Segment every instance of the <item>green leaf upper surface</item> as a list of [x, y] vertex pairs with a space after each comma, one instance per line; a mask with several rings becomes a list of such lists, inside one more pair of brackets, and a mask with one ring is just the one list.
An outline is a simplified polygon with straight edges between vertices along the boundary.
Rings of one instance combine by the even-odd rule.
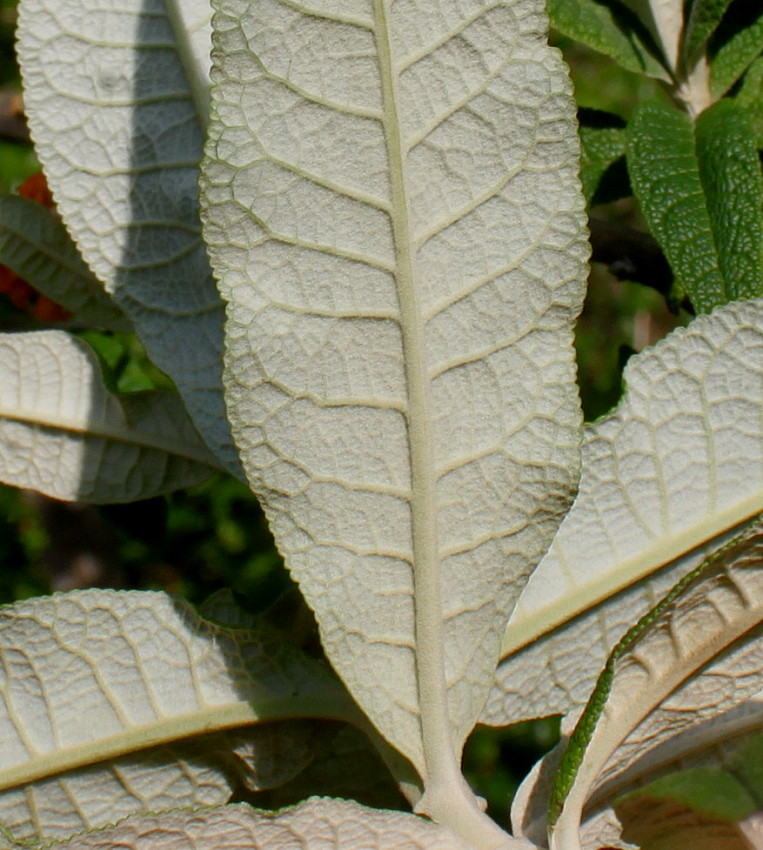
[[[46, 850], [133, 850], [175, 850], [192, 847], [197, 850], [312, 850], [319, 847], [323, 850], [469, 850], [471, 846], [462, 841], [446, 828], [407, 813], [369, 809], [348, 801], [314, 798], [296, 807], [278, 812], [257, 811], [244, 804], [171, 812], [164, 814], [129, 818], [113, 827], [74, 837], [70, 840], [45, 845]], [[516, 841], [517, 850], [529, 850], [528, 846]], [[7, 845], [10, 850], [20, 849], [22, 845]], [[516, 845], [507, 843], [507, 850]]]
[[507, 630], [496, 684], [484, 714], [484, 721], [499, 726], [527, 717], [567, 712], [586, 702], [607, 656], [630, 626], [676, 583], [740, 525], [763, 510], [763, 301], [757, 300], [720, 307], [632, 358], [625, 371], [626, 393], [616, 412], [586, 428], [580, 492], [550, 549], [524, 591]]
[[727, 12], [711, 39], [708, 48], [711, 72], [711, 85], [714, 96], [720, 97], [739, 79], [746, 69], [763, 51], [763, 7], [759, 3], [748, 0], [732, 0]]
[[698, 54], [717, 27], [732, 0], [693, 0], [683, 35], [682, 50], [684, 65], [688, 67], [696, 60]]
[[31, 200], [18, 196], [0, 196], [0, 263], [7, 266], [52, 300], [74, 313], [79, 321], [99, 327], [126, 332], [131, 330], [130, 323], [83, 261], [61, 221], [57, 216]]
[[617, 0], [605, 4], [594, 0], [548, 0], [546, 7], [552, 26], [560, 32], [614, 59], [626, 69], [668, 81], [669, 75], [657, 56], [657, 51], [650, 35], [637, 16]]
[[663, 249], [679, 282], [683, 285], [697, 311], [704, 312], [731, 300], [763, 294], [763, 185], [754, 130], [740, 107], [726, 99], [707, 109], [693, 124], [689, 117], [666, 105], [656, 102], [645, 103], [636, 113], [630, 123], [627, 158], [632, 186], [653, 234]]
[[114, 396], [106, 388], [97, 358], [87, 344], [61, 331], [45, 331], [26, 333], [0, 334], [0, 480], [9, 485], [37, 490], [55, 498], [100, 503], [127, 502], [200, 483], [217, 468], [217, 463], [194, 429], [179, 398], [172, 392], [153, 391]]
[[630, 195], [625, 159], [626, 142], [625, 121], [617, 115], [592, 109], [578, 109], [578, 119], [580, 123], [581, 155], [580, 175], [584, 195], [588, 204], [605, 203]]
[[210, 11], [206, 0], [130, 0], [106, 4], [96, 0], [26, 0], [20, 5], [18, 50], [24, 84], [24, 100], [35, 145], [60, 212], [86, 262], [129, 317], [153, 361], [173, 378], [200, 433], [229, 470], [240, 472], [224, 409], [221, 379], [223, 309], [210, 272], [201, 236], [198, 209], [198, 172], [207, 117]]
[[557, 778], [551, 805], [551, 850], [571, 850], [589, 844], [580, 840], [583, 819], [594, 819], [635, 781], [639, 782], [700, 753], [713, 753], [717, 745], [735, 736], [763, 730], [760, 670], [763, 653], [763, 640], [759, 626], [763, 620], [763, 522], [759, 521], [683, 580], [638, 626], [634, 627], [614, 650], [587, 707], [570, 738]]
[[199, 619], [186, 603], [155, 593], [90, 590], [31, 600], [0, 609], [0, 655], [3, 673], [0, 686], [0, 827], [17, 840], [65, 839], [81, 831], [113, 823], [129, 814], [227, 802], [234, 788], [243, 781], [248, 787], [267, 787], [287, 780], [310, 759], [301, 724], [252, 725], [292, 717], [355, 718], [355, 709], [329, 669], [285, 645], [274, 634], [221, 628]]
[[569, 83], [556, 53], [545, 45], [540, 2], [446, 3], [316, 0], [305, 3], [225, 1], [216, 15], [211, 140], [204, 169], [205, 235], [228, 308], [227, 404], [250, 484], [263, 500], [280, 548], [317, 617], [328, 656], [379, 730], [415, 764], [427, 782], [437, 786], [439, 765], [456, 758], [484, 703], [506, 619], [521, 587], [553, 535], [575, 489], [580, 415], [573, 383], [572, 324], [580, 305], [585, 257], [583, 206], [576, 178], [578, 149]]
[[743, 108], [756, 133], [757, 144], [758, 150], [763, 149], [763, 56], [751, 64], [744, 77], [735, 98], [736, 102]]

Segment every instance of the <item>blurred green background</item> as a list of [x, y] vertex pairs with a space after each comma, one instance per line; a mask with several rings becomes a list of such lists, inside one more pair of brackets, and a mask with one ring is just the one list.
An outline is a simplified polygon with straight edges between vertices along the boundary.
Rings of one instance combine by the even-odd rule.
[[[276, 599], [290, 584], [256, 502], [244, 485], [222, 474], [193, 489], [131, 505], [104, 507], [65, 504], [0, 485], [0, 603], [73, 587], [93, 585], [161, 589], [199, 602], [218, 588], [231, 587], [241, 602], [255, 611]], [[592, 267], [589, 294], [578, 326], [577, 343], [580, 389], [587, 420], [601, 416], [616, 403], [621, 391], [621, 370], [629, 355], [664, 335], [682, 319], [668, 313], [661, 295], [650, 288], [616, 280], [601, 266]], [[478, 729], [469, 741], [465, 755], [465, 772], [499, 822], [505, 823], [511, 794], [535, 761], [558, 740], [558, 721], [553, 718], [501, 730]], [[571, 66], [578, 104], [628, 117], [638, 101], [656, 92], [648, 81], [625, 72], [609, 60], [563, 38], [553, 37]], [[100, 354], [114, 387], [123, 392], [140, 389], [166, 381], [148, 362], [135, 338], [99, 333], [76, 327], [76, 319], [70, 329], [87, 338]], [[21, 138], [0, 137], [0, 192], [9, 192], [38, 167], [30, 144]], [[0, 0], [0, 91], [6, 104], [19, 85], [13, 50], [15, 0]], [[645, 230], [632, 198], [596, 209], [597, 215]], [[18, 312], [0, 295], [0, 328], [4, 331], [40, 325]]]

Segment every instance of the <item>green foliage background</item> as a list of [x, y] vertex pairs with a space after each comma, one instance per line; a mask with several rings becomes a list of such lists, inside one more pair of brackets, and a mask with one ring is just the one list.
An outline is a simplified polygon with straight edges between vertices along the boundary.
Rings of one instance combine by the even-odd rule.
[[[116, 569], [107, 578], [117, 586], [166, 590], [198, 602], [220, 587], [231, 587], [243, 605], [255, 611], [269, 605], [291, 585], [273, 545], [262, 514], [245, 485], [221, 474], [191, 490], [129, 505], [78, 509], [101, 540]], [[580, 387], [587, 420], [603, 415], [620, 397], [622, 368], [630, 353], [661, 337], [682, 319], [667, 311], [663, 297], [650, 288], [615, 280], [603, 267], [593, 266], [587, 302], [579, 323], [577, 342]], [[65, 544], [49, 532], [57, 526], [44, 518], [52, 510], [77, 521], [65, 506], [41, 505], [39, 498], [0, 485], [0, 604], [51, 591], [58, 577], [51, 572], [51, 553]], [[478, 791], [487, 798], [493, 816], [505, 823], [509, 798], [530, 767], [558, 739], [558, 722], [551, 719], [500, 730], [478, 728], [467, 745], [464, 769]], [[622, 69], [612, 61], [556, 34], [554, 40], [570, 63], [579, 105], [609, 111], [628, 119], [638, 103], [655, 95], [654, 83]], [[101, 357], [113, 390], [128, 392], [168, 381], [147, 360], [135, 338], [74, 328], [70, 329], [87, 338]], [[0, 192], [9, 192], [38, 167], [30, 145], [0, 139]], [[13, 57], [14, 0], [0, 0], [0, 89], [18, 89], [18, 74]], [[633, 199], [597, 207], [597, 215], [646, 230]], [[32, 321], [18, 312], [0, 295], [0, 331], [32, 326]]]

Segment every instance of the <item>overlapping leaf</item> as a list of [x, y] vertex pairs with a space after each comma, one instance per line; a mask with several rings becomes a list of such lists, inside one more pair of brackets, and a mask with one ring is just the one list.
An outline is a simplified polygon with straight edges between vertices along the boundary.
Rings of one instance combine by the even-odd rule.
[[544, 44], [540, 3], [478, 2], [469, 6], [378, 2], [246, 2], [225, 0], [215, 16], [212, 128], [204, 181], [206, 236], [228, 308], [227, 405], [250, 482], [263, 501], [282, 551], [317, 615], [330, 659], [383, 734], [415, 763], [426, 781], [436, 786], [444, 769], [458, 783], [457, 755], [484, 702], [503, 627], [521, 586], [550, 540], [575, 488], [579, 413], [572, 382], [571, 325], [580, 303], [585, 254], [569, 85], [555, 54]]
[[551, 847], [568, 850], [580, 847], [581, 821], [608, 806], [628, 786], [687, 757], [712, 749], [735, 735], [763, 729], [760, 671], [763, 655], [760, 625], [763, 621], [763, 523], [759, 520], [685, 578], [643, 621], [631, 630], [614, 650], [587, 707], [570, 738], [556, 780], [550, 811]]
[[33, 201], [19, 196], [0, 196], [0, 263], [7, 266], [56, 303], [76, 314], [78, 320], [95, 326], [121, 331], [130, 331], [130, 323], [85, 264], [59, 218]]
[[104, 503], [138, 500], [201, 482], [217, 468], [217, 463], [194, 429], [178, 396], [168, 391], [153, 391], [114, 396], [106, 389], [97, 359], [87, 344], [59, 330], [0, 335], [0, 480], [7, 484], [36, 490], [59, 499]]
[[687, 292], [696, 310], [705, 312], [730, 300], [763, 295], [763, 184], [757, 150], [755, 131], [743, 111], [733, 101], [725, 100], [704, 111], [695, 122], [677, 110], [659, 102], [647, 102], [637, 112], [630, 123], [627, 159], [632, 186], [653, 234], [660, 244], [676, 276]]
[[286, 781], [311, 760], [310, 744], [301, 725], [262, 726], [244, 734], [253, 724], [293, 717], [355, 718], [354, 708], [329, 669], [287, 647], [273, 634], [244, 630], [227, 630], [198, 619], [187, 604], [158, 593], [97, 591], [93, 590], [28, 601], [0, 609], [0, 827], [17, 840], [65, 839], [83, 830], [111, 824], [128, 814], [226, 802], [237, 784], [259, 789]]
[[708, 48], [711, 66], [711, 84], [714, 95], [719, 98], [740, 78], [747, 68], [761, 53], [763, 46], [763, 7], [748, 0], [732, 0], [727, 12], [720, 25], [711, 38]]
[[531, 579], [510, 622], [503, 644], [504, 659], [483, 720], [500, 726], [521, 718], [565, 712], [585, 702], [608, 655], [629, 627], [680, 579], [702, 560], [705, 548], [712, 550], [740, 524], [763, 510], [763, 303], [759, 300], [722, 307], [633, 358], [626, 370], [627, 395], [615, 413], [588, 427], [583, 448], [583, 469], [579, 495], [547, 555]]
[[[469, 846], [445, 828], [409, 814], [368, 809], [351, 802], [315, 798], [293, 808], [276, 813], [257, 811], [243, 804], [195, 810], [178, 811], [157, 816], [132, 817], [113, 827], [77, 836], [69, 840], [45, 845], [48, 850], [112, 850], [115, 846], [127, 850], [174, 850], [190, 847], [200, 850], [219, 850], [223, 847], [233, 850], [306, 850], [319, 847], [324, 850], [469, 850]], [[16, 850], [20, 845], [2, 845], [3, 850]]]
[[209, 8], [205, 0], [168, 0], [167, 4], [134, 0], [105, 5], [95, 0], [30, 0], [20, 7], [18, 50], [23, 73], [25, 103], [34, 140], [59, 209], [85, 260], [132, 321], [153, 361], [174, 379], [200, 433], [228, 469], [239, 470], [222, 400], [221, 376], [223, 311], [209, 269], [200, 233], [197, 180], [208, 107]]

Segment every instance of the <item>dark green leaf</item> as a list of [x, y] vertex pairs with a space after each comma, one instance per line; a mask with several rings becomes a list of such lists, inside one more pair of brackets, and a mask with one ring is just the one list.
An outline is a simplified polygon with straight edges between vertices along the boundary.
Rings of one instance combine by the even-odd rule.
[[763, 216], [761, 209], [763, 186], [753, 129], [743, 110], [730, 100], [724, 100], [705, 111], [694, 124], [688, 116], [662, 103], [652, 102], [643, 105], [634, 116], [628, 131], [628, 168], [634, 191], [653, 234], [660, 244], [679, 282], [685, 288], [697, 312], [707, 312], [723, 302], [763, 294]]
[[711, 87], [714, 95], [718, 97], [725, 93], [741, 76], [745, 70], [763, 51], [763, 4], [754, 0], [732, 0], [720, 25], [711, 38], [708, 47], [711, 69]]
[[720, 23], [725, 12], [732, 0], [694, 0], [684, 34], [682, 49], [682, 57], [685, 66], [690, 66], [698, 57], [700, 51]]
[[581, 146], [581, 179], [584, 195], [589, 205], [609, 202], [631, 194], [625, 166], [626, 135], [625, 131], [626, 123], [622, 118], [614, 114], [582, 107], [578, 112]]
[[758, 149], [763, 149], [763, 56], [754, 62], [747, 71], [735, 99], [744, 110], [756, 133]]
[[659, 57], [659, 51], [647, 29], [633, 12], [615, 0], [606, 4], [595, 0], [547, 0], [547, 10], [552, 26], [560, 32], [614, 59], [626, 69], [660, 79], [668, 80], [669, 76]]

